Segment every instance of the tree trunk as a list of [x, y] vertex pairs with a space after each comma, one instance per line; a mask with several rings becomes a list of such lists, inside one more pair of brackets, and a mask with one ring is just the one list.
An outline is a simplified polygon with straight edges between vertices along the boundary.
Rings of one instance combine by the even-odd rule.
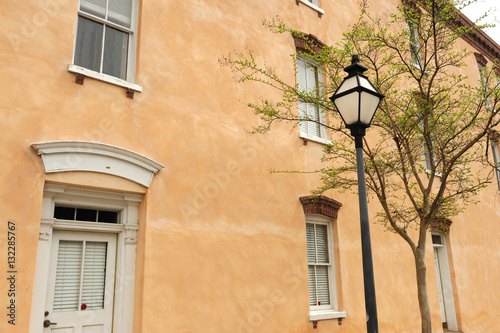
[[428, 296], [426, 281], [425, 248], [419, 248], [414, 252], [416, 268], [418, 295], [419, 306], [421, 319], [421, 323], [422, 333], [432, 333], [431, 316], [429, 307]]

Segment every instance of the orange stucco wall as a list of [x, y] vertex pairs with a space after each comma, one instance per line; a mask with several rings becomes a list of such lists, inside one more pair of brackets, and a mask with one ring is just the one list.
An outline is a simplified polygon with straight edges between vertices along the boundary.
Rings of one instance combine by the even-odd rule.
[[[290, 36], [272, 34], [261, 26], [261, 20], [277, 15], [299, 31], [311, 33], [327, 44], [338, 41], [346, 26], [356, 20], [358, 13], [355, 3], [336, 1], [321, 1], [326, 14], [319, 19], [316, 11], [294, 1], [165, 1], [141, 0], [135, 81], [144, 88], [131, 99], [125, 97], [125, 89], [87, 77], [83, 85], [74, 84], [75, 76], [66, 69], [72, 62], [78, 3], [70, 0], [43, 1], [23, 0], [15, 2], [0, 1], [0, 108], [1, 176], [0, 225], [0, 309], [0, 332], [28, 332], [32, 298], [43, 186], [47, 182], [145, 194], [140, 209], [134, 316], [134, 332], [218, 333], [313, 332], [361, 332], [365, 330], [364, 301], [357, 197], [349, 194], [326, 193], [343, 204], [335, 224], [337, 285], [340, 310], [347, 312], [347, 318], [319, 321], [317, 330], [309, 320], [305, 219], [299, 199], [320, 183], [317, 174], [269, 174], [269, 170], [313, 170], [321, 166], [322, 145], [312, 142], [306, 145], [298, 137], [298, 129], [283, 123], [264, 136], [247, 133], [259, 121], [245, 104], [262, 96], [272, 98], [273, 92], [257, 84], [234, 84], [231, 71], [218, 67], [218, 58], [248, 46], [292, 83], [294, 43]], [[459, 328], [466, 332], [496, 332], [493, 310], [500, 309], [500, 246], [500, 197], [494, 184], [483, 191], [478, 204], [453, 221], [452, 232], [447, 238]], [[401, 238], [372, 223], [371, 227], [380, 332], [419, 332], [419, 318], [414, 267], [411, 251]], [[164, 165], [148, 189], [115, 176], [87, 173], [45, 174], [40, 158], [30, 145], [36, 141], [75, 140], [102, 142], [138, 152]], [[16, 326], [9, 325], [5, 316], [8, 296], [6, 252], [7, 220], [17, 223]], [[427, 250], [428, 284], [434, 331], [442, 332], [431, 242]], [[396, 0], [374, 4], [378, 11], [395, 10]], [[475, 60], [471, 55], [466, 73], [477, 80]], [[371, 217], [377, 212], [374, 198], [369, 201]]]

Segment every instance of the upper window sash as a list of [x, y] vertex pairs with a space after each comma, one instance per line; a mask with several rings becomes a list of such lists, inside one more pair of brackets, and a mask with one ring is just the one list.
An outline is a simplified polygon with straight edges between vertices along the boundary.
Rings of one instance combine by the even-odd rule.
[[114, 23], [125, 28], [131, 28], [133, 23], [134, 1], [132, 0], [80, 0], [80, 12], [85, 12], [103, 20]]

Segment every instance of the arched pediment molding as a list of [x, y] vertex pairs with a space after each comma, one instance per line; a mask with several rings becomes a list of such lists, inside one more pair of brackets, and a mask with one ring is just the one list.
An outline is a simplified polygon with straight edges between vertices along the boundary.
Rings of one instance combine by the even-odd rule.
[[45, 173], [76, 171], [88, 171], [109, 174], [128, 179], [149, 188], [153, 175], [163, 168], [163, 165], [145, 156], [129, 150], [108, 144], [84, 141], [51, 141], [47, 142], [32, 143], [32, 146], [41, 157]]

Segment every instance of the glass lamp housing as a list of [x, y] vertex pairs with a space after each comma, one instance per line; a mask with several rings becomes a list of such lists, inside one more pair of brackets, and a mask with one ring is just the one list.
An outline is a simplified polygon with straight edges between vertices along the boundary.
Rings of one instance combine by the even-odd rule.
[[344, 69], [350, 74], [344, 80], [330, 99], [334, 104], [338, 110], [347, 128], [360, 127], [369, 127], [380, 102], [384, 97], [362, 73], [367, 70], [364, 66], [360, 65], [358, 56], [353, 56], [353, 64]]

